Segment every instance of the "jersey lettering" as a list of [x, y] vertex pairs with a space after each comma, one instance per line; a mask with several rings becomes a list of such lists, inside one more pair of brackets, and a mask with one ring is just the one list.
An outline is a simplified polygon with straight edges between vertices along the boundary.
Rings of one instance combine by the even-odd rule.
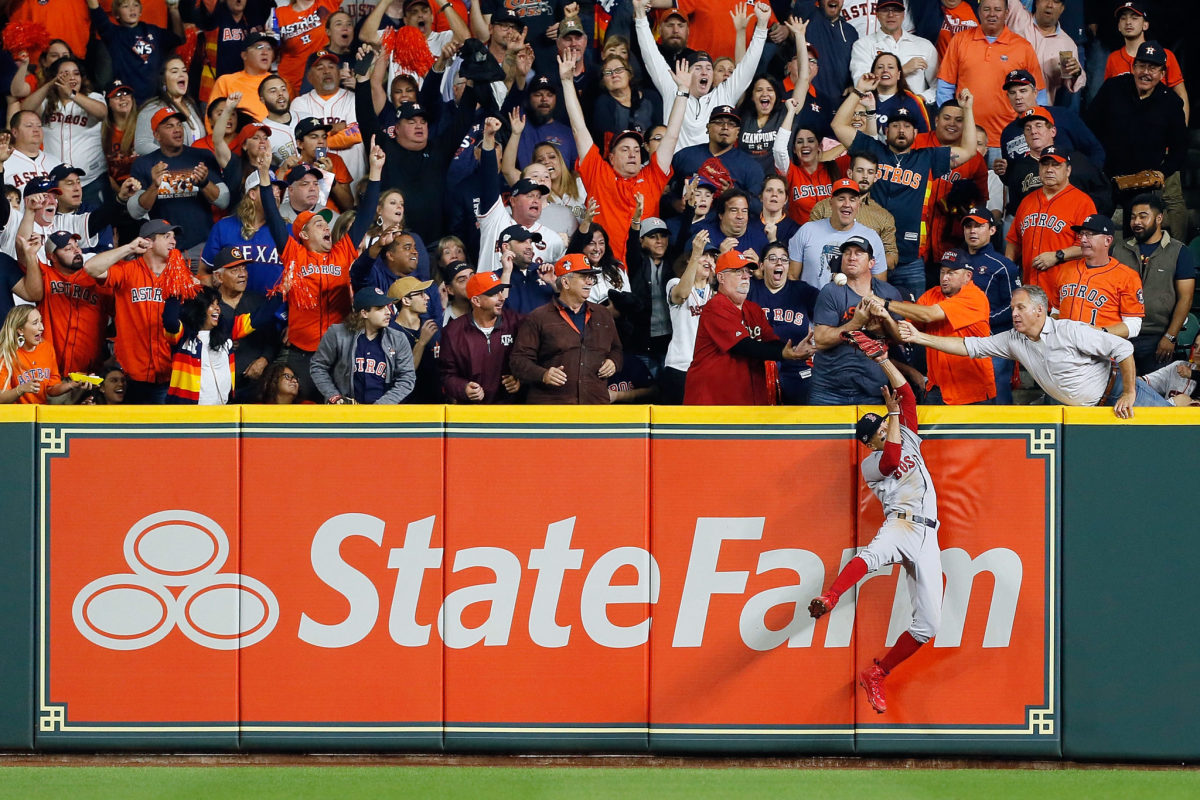
[[135, 287], [130, 289], [131, 302], [135, 303], [148, 302], [163, 302], [163, 297], [161, 288], [155, 287]]
[[382, 378], [386, 375], [386, 361], [369, 358], [355, 357], [355, 373], [366, 373]]

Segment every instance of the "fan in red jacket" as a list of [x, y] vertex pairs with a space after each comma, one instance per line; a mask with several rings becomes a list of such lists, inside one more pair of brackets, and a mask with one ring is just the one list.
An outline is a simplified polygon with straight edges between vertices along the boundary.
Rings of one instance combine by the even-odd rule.
[[444, 394], [447, 398], [459, 403], [509, 403], [517, 398], [521, 384], [511, 373], [509, 357], [523, 315], [505, 308], [508, 284], [501, 283], [496, 272], [480, 272], [472, 276], [465, 287], [472, 311], [453, 320], [442, 331], [438, 361]]

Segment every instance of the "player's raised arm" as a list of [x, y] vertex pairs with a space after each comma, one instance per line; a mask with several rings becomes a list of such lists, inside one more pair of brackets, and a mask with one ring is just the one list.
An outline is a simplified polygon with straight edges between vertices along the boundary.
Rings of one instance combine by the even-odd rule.
[[655, 156], [656, 161], [663, 174], [669, 174], [685, 113], [692, 80], [692, 74], [686, 61], [678, 60], [673, 75], [677, 89], [667, 122], [667, 128]]
[[951, 147], [951, 165], [956, 167], [967, 162], [977, 154], [977, 133], [973, 109], [973, 96], [968, 88], [962, 88], [958, 94], [958, 101], [962, 111], [964, 119], [961, 139], [958, 145]]

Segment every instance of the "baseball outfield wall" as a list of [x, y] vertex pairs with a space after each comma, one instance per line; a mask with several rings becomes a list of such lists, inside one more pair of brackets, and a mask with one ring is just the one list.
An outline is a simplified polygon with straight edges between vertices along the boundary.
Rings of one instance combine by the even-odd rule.
[[877, 716], [856, 689], [855, 676], [906, 629], [910, 605], [902, 569], [871, 574], [822, 621], [810, 620], [806, 607], [881, 524], [881, 509], [860, 480], [853, 427], [861, 409], [501, 408], [428, 407], [244, 408], [3, 408], [0, 440], [11, 466], [0, 478], [5, 540], [0, 747], [13, 750], [204, 750], [891, 753], [1170, 759], [1200, 758], [1193, 610], [1200, 605], [1187, 475], [1200, 446], [1200, 416], [1187, 410], [1139, 411], [1133, 423], [1117, 423], [1105, 408], [922, 409], [925, 455], [938, 489], [945, 598], [939, 636], [888, 678], [890, 712]]

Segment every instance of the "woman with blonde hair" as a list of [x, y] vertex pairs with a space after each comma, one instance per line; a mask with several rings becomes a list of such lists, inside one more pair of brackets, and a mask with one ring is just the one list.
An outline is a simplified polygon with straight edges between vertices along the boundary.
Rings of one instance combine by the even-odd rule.
[[131, 166], [137, 155], [134, 149], [138, 112], [132, 89], [121, 80], [114, 80], [108, 85], [106, 92], [107, 112], [101, 126], [101, 144], [106, 161], [109, 185], [115, 194], [122, 182], [130, 176]]
[[82, 385], [72, 380], [63, 381], [52, 345], [44, 336], [45, 328], [40, 312], [32, 305], [18, 305], [10, 311], [0, 329], [0, 403], [45, 404], [49, 397], [57, 397]]
[[522, 170], [517, 169], [517, 153], [521, 132], [524, 128], [525, 120], [516, 109], [509, 116], [513, 130], [502, 154], [501, 175], [510, 186], [522, 178], [528, 178], [550, 189], [539, 222], [567, 238], [573, 235], [578, 227], [578, 222], [585, 212], [587, 195], [582, 179], [570, 168], [558, 147], [550, 142], [541, 142], [533, 149], [533, 161]]

